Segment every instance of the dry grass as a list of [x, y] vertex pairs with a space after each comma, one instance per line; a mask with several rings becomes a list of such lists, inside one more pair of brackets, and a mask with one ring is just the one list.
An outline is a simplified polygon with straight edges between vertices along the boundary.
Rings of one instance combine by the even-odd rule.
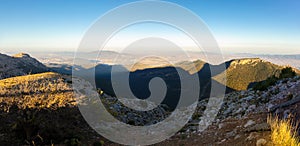
[[55, 109], [61, 107], [72, 106], [77, 104], [73, 96], [73, 92], [71, 87], [61, 75], [55, 73], [46, 73], [31, 75], [16, 77], [0, 80], [0, 109], [9, 112], [9, 109], [15, 104], [19, 109], [34, 108], [40, 109], [45, 108]]
[[18, 94], [19, 95], [21, 95], [27, 94], [34, 93], [57, 92], [66, 90], [70, 90], [70, 88], [66, 83], [65, 85], [64, 80], [60, 75], [55, 73], [49, 72], [50, 73], [46, 73], [31, 75], [16, 77], [0, 80], [0, 96], [14, 95]]
[[288, 119], [286, 120], [282, 120], [277, 117], [273, 117], [269, 116], [268, 119], [268, 123], [270, 124], [271, 128], [271, 138], [273, 145], [278, 146], [300, 146], [299, 139], [297, 136], [296, 129], [292, 124], [293, 123], [292, 121]]

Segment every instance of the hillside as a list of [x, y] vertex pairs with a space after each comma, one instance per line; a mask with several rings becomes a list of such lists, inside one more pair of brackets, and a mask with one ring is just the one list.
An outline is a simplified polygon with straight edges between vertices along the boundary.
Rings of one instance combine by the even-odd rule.
[[[66, 145], [72, 145], [85, 144], [89, 145], [98, 144], [103, 141], [108, 144], [113, 144], [94, 131], [85, 121], [77, 107], [78, 103], [75, 98], [72, 86], [71, 76], [50, 72], [45, 73], [14, 77], [0, 80], [0, 145], [49, 145], [53, 144]], [[137, 112], [123, 106], [121, 102], [117, 102], [116, 98], [105, 95], [100, 96], [104, 105], [106, 106], [110, 113], [120, 120], [126, 123], [132, 123], [138, 125], [150, 124], [156, 121], [158, 117], [164, 118], [165, 110], [161, 107], [148, 113], [142, 112]], [[134, 101], [132, 104], [136, 104]]]
[[0, 131], [0, 145], [43, 145], [47, 144], [49, 145], [53, 143], [57, 144], [59, 143], [68, 145], [72, 140], [75, 141], [80, 138], [85, 139], [91, 135], [95, 135], [81, 116], [76, 103], [71, 86], [71, 82], [70, 77], [54, 73], [48, 72], [46, 73], [8, 78], [0, 81], [0, 124], [1, 122]]
[[1, 54], [0, 55], [0, 79], [1, 79], [18, 76], [30, 74], [40, 73], [48, 71], [48, 68], [44, 65], [35, 59], [24, 53], [20, 53], [13, 56], [12, 57], [7, 55]]
[[19, 109], [34, 108], [38, 109], [43, 108], [58, 108], [63, 107], [69, 105], [75, 105], [75, 101], [73, 98], [73, 94], [71, 86], [67, 83], [69, 79], [64, 78], [60, 75], [56, 73], [46, 73], [24, 76], [14, 77], [0, 80], [0, 97], [0, 101], [1, 107], [8, 111], [12, 105], [17, 105]]
[[[268, 116], [277, 117], [282, 121], [287, 120], [293, 121], [290, 126], [293, 128], [287, 130], [298, 130], [294, 133], [299, 137], [299, 129], [294, 128], [299, 124], [300, 118], [299, 114], [300, 98], [300, 77], [297, 76], [292, 78], [288, 78], [277, 81], [275, 85], [269, 87], [264, 91], [258, 91], [251, 89], [243, 91], [237, 91], [226, 95], [218, 114], [214, 121], [205, 131], [201, 132], [197, 131], [198, 127], [196, 126], [204, 114], [204, 111], [207, 104], [207, 100], [203, 100], [198, 103], [197, 110], [189, 124], [179, 133], [168, 140], [156, 145], [159, 145], [203, 145], [235, 145], [239, 146], [250, 145], [248, 146], [257, 145], [263, 146], [257, 143], [263, 142], [267, 146], [282, 146], [280, 145], [275, 145], [276, 139], [272, 139], [271, 135], [274, 131], [274, 127], [269, 123]], [[277, 135], [282, 136], [280, 140], [289, 138], [287, 133], [294, 131], [286, 131], [285, 135]], [[209, 116], [211, 111], [206, 111]], [[216, 109], [212, 109], [212, 112]], [[284, 130], [284, 127], [280, 127]]]
[[213, 77], [215, 80], [223, 84], [225, 84], [229, 87], [236, 90], [245, 90], [252, 86], [251, 85], [251, 84], [265, 80], [269, 77], [274, 76], [272, 75], [278, 76], [283, 68], [285, 67], [283, 66], [276, 65], [270, 62], [265, 61], [258, 58], [248, 58], [246, 59], [240, 59], [232, 60], [225, 63], [229, 65], [228, 66], [227, 70]]

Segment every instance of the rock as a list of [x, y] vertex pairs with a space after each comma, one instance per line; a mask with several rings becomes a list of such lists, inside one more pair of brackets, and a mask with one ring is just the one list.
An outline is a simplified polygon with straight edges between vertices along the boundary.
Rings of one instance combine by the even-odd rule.
[[247, 138], [245, 139], [248, 141], [250, 141], [258, 137], [258, 133], [256, 132], [251, 132]]
[[262, 124], [257, 124], [253, 126], [251, 126], [244, 131], [246, 132], [250, 132], [265, 131], [270, 131], [271, 129], [269, 124], [267, 123], [260, 123]]
[[244, 108], [240, 108], [233, 113], [236, 114], [240, 113], [243, 109]]
[[219, 142], [216, 144], [220, 144], [226, 141], [226, 139], [224, 139]]
[[244, 126], [245, 128], [255, 124], [255, 121], [251, 120], [248, 120], [246, 124]]
[[240, 135], [236, 135], [234, 138], [234, 140], [235, 140], [241, 137]]
[[222, 129], [224, 125], [225, 124], [221, 123], [218, 125], [218, 129]]
[[290, 114], [290, 110], [285, 110], [283, 113], [283, 118], [285, 119], [289, 118]]
[[257, 146], [264, 146], [268, 143], [267, 142], [266, 140], [262, 138], [262, 139], [257, 140], [256, 145]]
[[226, 133], [226, 138], [229, 138], [234, 136], [235, 134], [236, 136], [237, 130], [235, 128], [233, 131], [229, 132]]
[[243, 99], [243, 100], [248, 101], [252, 100], [254, 97], [255, 96], [249, 96], [244, 98]]
[[264, 93], [261, 95], [261, 98], [265, 99], [263, 98], [268, 98], [268, 93]]
[[245, 95], [246, 91], [241, 91], [240, 93], [241, 95]]
[[267, 105], [267, 109], [269, 113], [274, 105], [270, 103], [268, 104]]
[[223, 116], [228, 117], [228, 116], [232, 111], [229, 107], [228, 109], [224, 111]]
[[250, 105], [247, 110], [248, 111], [252, 111], [256, 109], [256, 105]]
[[293, 89], [297, 86], [295, 85], [293, 85], [289, 88]]

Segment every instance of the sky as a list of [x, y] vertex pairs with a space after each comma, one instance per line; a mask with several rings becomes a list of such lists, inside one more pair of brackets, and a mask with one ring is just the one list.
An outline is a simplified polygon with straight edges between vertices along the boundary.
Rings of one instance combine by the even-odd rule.
[[[223, 52], [232, 53], [274, 54], [300, 54], [300, 0], [179, 0], [171, 0], [169, 1], [180, 5], [196, 13], [206, 24], [214, 36]], [[91, 0], [89, 1], [79, 0], [0, 0], [0, 52], [40, 52], [75, 51], [85, 33], [96, 20], [110, 10], [119, 6], [134, 1], [124, 0]], [[124, 29], [123, 36], [121, 31], [118, 39], [119, 43], [126, 40], [126, 38], [135, 37], [139, 34], [147, 34], [155, 32], [159, 35], [169, 35], [175, 41], [181, 41], [188, 46], [189, 42], [187, 39], [180, 39], [185, 37], [172, 28], [168, 29], [163, 26], [159, 26], [155, 24], [148, 24], [144, 25], [140, 25], [135, 28]], [[117, 44], [112, 41], [111, 44]]]

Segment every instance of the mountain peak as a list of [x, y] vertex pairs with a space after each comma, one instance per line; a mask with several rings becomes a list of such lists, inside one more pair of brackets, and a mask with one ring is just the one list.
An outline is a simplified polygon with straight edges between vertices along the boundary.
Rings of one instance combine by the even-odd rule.
[[13, 57], [18, 58], [31, 58], [29, 54], [25, 53], [19, 53], [14, 55], [13, 56]]

